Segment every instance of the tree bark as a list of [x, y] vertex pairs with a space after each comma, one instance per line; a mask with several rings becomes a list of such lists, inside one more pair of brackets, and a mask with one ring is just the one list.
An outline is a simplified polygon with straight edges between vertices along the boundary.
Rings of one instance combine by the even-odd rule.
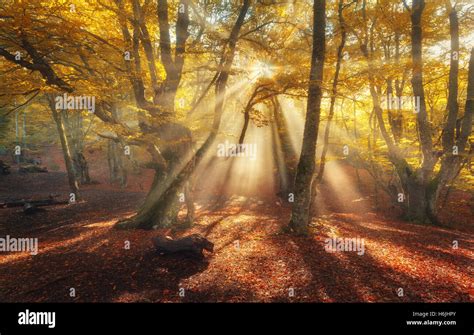
[[[429, 214], [433, 221], [437, 222], [439, 206], [439, 201], [442, 195], [447, 193], [450, 185], [458, 175], [462, 167], [462, 163], [469, 161], [472, 151], [472, 147], [467, 147], [469, 137], [472, 131], [472, 124], [474, 108], [474, 47], [471, 51], [468, 74], [468, 81], [466, 101], [464, 114], [459, 135], [456, 141], [447, 139], [447, 141], [441, 161], [441, 167], [436, 177], [432, 179], [429, 185], [427, 196]], [[452, 145], [456, 145], [458, 153], [454, 154]], [[457, 91], [457, 87], [454, 89]], [[448, 107], [449, 109], [449, 100]]]
[[74, 166], [74, 170], [76, 171], [76, 178], [80, 183], [82, 185], [91, 183], [91, 179], [89, 173], [89, 169], [88, 164], [86, 160], [82, 151], [74, 151], [72, 158]]
[[449, 12], [450, 32], [451, 55], [450, 59], [449, 88], [447, 107], [448, 112], [447, 119], [443, 132], [442, 142], [444, 150], [448, 150], [452, 151], [452, 147], [454, 143], [455, 130], [458, 111], [458, 84], [459, 62], [459, 25], [457, 15], [455, 8], [448, 8]]
[[425, 183], [430, 177], [435, 164], [436, 164], [436, 159], [433, 155], [432, 130], [427, 118], [424, 89], [423, 86], [423, 70], [422, 47], [422, 16], [425, 5], [424, 0], [413, 0], [411, 17], [412, 29], [411, 35], [412, 41], [412, 85], [414, 98], [419, 100], [418, 112], [416, 114], [418, 134], [422, 153], [421, 177]]
[[[127, 220], [119, 221], [115, 226], [120, 229], [135, 228], [142, 228], [146, 229], [166, 227], [175, 223], [179, 208], [177, 200], [182, 192], [189, 189], [186, 184], [189, 180], [196, 167], [203, 158], [209, 147], [213, 144], [218, 132], [224, 107], [227, 81], [234, 56], [239, 34], [250, 5], [250, 0], [244, 0], [237, 20], [231, 31], [228, 43], [223, 51], [220, 64], [220, 71], [216, 81], [216, 99], [213, 126], [209, 135], [202, 146], [193, 155], [190, 146], [192, 142], [189, 130], [184, 127], [179, 131], [170, 131], [170, 124], [165, 124], [164, 129], [158, 131], [159, 138], [169, 143], [171, 138], [167, 139], [165, 133], [174, 138], [176, 146], [168, 150], [170, 155], [163, 154], [167, 161], [171, 161], [170, 166], [158, 168], [152, 186], [142, 206], [135, 217]], [[188, 206], [188, 220], [194, 216], [194, 206]], [[185, 195], [185, 203], [190, 201], [190, 194]], [[186, 137], [183, 132], [190, 135]], [[172, 157], [176, 158], [174, 162]]]
[[290, 221], [288, 227], [289, 231], [299, 235], [308, 233], [308, 226], [310, 218], [310, 213], [309, 213], [311, 198], [312, 185], [315, 167], [315, 155], [320, 119], [322, 92], [321, 84], [322, 86], [325, 53], [325, 41], [326, 15], [325, 10], [326, 4], [326, 0], [314, 0], [313, 11], [313, 40], [308, 98], [305, 124], [304, 129], [302, 149], [296, 175], [294, 187], [295, 195]]
[[111, 184], [118, 183], [122, 189], [127, 186], [127, 171], [124, 166], [123, 157], [124, 153], [123, 149], [120, 144], [113, 140], [108, 140], [108, 152], [107, 154], [109, 170], [109, 178]]
[[[372, 55], [367, 46], [367, 37], [360, 47], [361, 51], [367, 62], [367, 70], [369, 81], [369, 88], [372, 99], [373, 107], [373, 112], [381, 134], [388, 148], [388, 153], [389, 159], [393, 165], [399, 177], [401, 190], [403, 197], [402, 207], [404, 208], [406, 218], [413, 221], [427, 222], [426, 179], [428, 167], [425, 160], [422, 169], [412, 169], [403, 156], [400, 149], [388, 131], [384, 120], [381, 106], [379, 93], [375, 86], [376, 85], [373, 60]], [[415, 60], [413, 60], [413, 71], [416, 75], [416, 79], [411, 81], [415, 83], [417, 93], [422, 94], [423, 92], [421, 79], [421, 15], [423, 8], [415, 0], [413, 4], [419, 6], [417, 10], [421, 12], [416, 13], [415, 28], [417, 37], [412, 39], [412, 43], [419, 43], [419, 46], [415, 45], [413, 49], [419, 50], [413, 53]], [[423, 151], [427, 149], [420, 140]], [[398, 197], [397, 193], [389, 195], [394, 197]], [[420, 101], [420, 111], [417, 116], [421, 113], [421, 98]], [[365, 15], [365, 7], [363, 7], [363, 15]], [[431, 136], [428, 143], [431, 143]], [[420, 122], [418, 117], [417, 122]], [[372, 131], [375, 131], [375, 126]]]
[[59, 136], [68, 177], [68, 181], [71, 192], [75, 194], [77, 200], [79, 196], [79, 188], [78, 183], [76, 179], [76, 175], [72, 160], [71, 155], [70, 149], [65, 129], [60, 113], [56, 109], [53, 95], [48, 95], [47, 97], [54, 121], [55, 121]]
[[[390, 160], [394, 166], [400, 180], [401, 188], [405, 199], [403, 203], [406, 219], [422, 223], [438, 223], [437, 215], [439, 204], [440, 195], [459, 173], [462, 161], [471, 154], [465, 151], [468, 138], [472, 128], [472, 101], [474, 97], [474, 49], [471, 53], [468, 78], [468, 88], [465, 113], [460, 134], [457, 141], [454, 137], [454, 131], [452, 119], [456, 119], [457, 111], [457, 79], [458, 65], [456, 59], [452, 58], [450, 70], [450, 80], [448, 104], [448, 119], [443, 136], [443, 155], [439, 172], [433, 177], [437, 158], [433, 152], [431, 127], [427, 119], [423, 85], [422, 66], [422, 32], [421, 19], [424, 7], [424, 0], [414, 0], [411, 14], [412, 28], [412, 84], [414, 96], [419, 98], [419, 103], [417, 116], [417, 125], [423, 161], [420, 168], [412, 168], [402, 156], [397, 144], [392, 140], [385, 127], [379, 102], [378, 94], [374, 87], [374, 75], [371, 69], [373, 68], [370, 55], [365, 45], [361, 45], [361, 49], [368, 62], [368, 70], [371, 94], [374, 105], [374, 111], [378, 121], [381, 133], [388, 147]], [[454, 51], [458, 49], [458, 24], [454, 9], [450, 14], [451, 45]], [[459, 155], [453, 154], [452, 143], [458, 146]]]
[[215, 245], [204, 237], [198, 234], [193, 234], [188, 236], [177, 239], [173, 239], [167, 236], [166, 237], [158, 236], [152, 239], [153, 244], [157, 252], [161, 254], [186, 253], [190, 253], [194, 255], [194, 256], [203, 257], [203, 250], [205, 250], [212, 253]]
[[341, 32], [341, 40], [337, 50], [337, 54], [336, 67], [333, 81], [332, 86], [331, 94], [330, 107], [328, 115], [328, 119], [326, 123], [324, 135], [323, 147], [320, 160], [318, 174], [316, 178], [316, 182], [321, 183], [324, 173], [327, 153], [329, 145], [329, 137], [331, 124], [334, 114], [334, 110], [337, 93], [337, 88], [339, 75], [342, 61], [343, 51], [345, 45], [346, 39], [346, 29], [343, 14], [343, 2], [344, 1], [340, 0], [338, 6], [338, 11], [339, 25]]
[[80, 112], [74, 113], [70, 113], [66, 110], [62, 110], [60, 114], [62, 120], [65, 126], [68, 142], [70, 148], [72, 161], [74, 166], [74, 170], [76, 174], [76, 180], [81, 184], [89, 184], [91, 180], [89, 173], [88, 163], [83, 154], [84, 146], [84, 140], [85, 136], [83, 126], [83, 120]]

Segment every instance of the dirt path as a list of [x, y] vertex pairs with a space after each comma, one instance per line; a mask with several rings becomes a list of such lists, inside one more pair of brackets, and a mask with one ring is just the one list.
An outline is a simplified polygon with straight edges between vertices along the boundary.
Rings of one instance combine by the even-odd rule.
[[[0, 210], [0, 236], [39, 237], [40, 252], [35, 257], [25, 253], [0, 254], [0, 302], [99, 301], [103, 302], [214, 301], [326, 301], [331, 302], [376, 301], [469, 301], [474, 295], [474, 241], [471, 225], [462, 230], [416, 225], [384, 217], [371, 210], [350, 212], [344, 211], [323, 214], [313, 222], [312, 235], [307, 238], [296, 238], [280, 233], [282, 224], [287, 222], [290, 210], [275, 203], [262, 203], [253, 199], [233, 198], [220, 209], [211, 210], [209, 206], [202, 206], [198, 209], [195, 227], [185, 232], [157, 231], [117, 231], [112, 228], [117, 219], [131, 214], [145, 194], [90, 187], [82, 192], [83, 201], [73, 206], [59, 206], [37, 215], [25, 216], [17, 209]], [[174, 256], [160, 257], [153, 252], [151, 237], [160, 234], [182, 235], [196, 232], [205, 235], [215, 243], [215, 253], [207, 256], [205, 262]], [[329, 252], [325, 250], [326, 238], [363, 238], [365, 251], [361, 256], [354, 252]], [[42, 191], [59, 188], [62, 181], [50, 173]], [[76, 297], [69, 297], [71, 287], [75, 289]], [[459, 247], [454, 250], [452, 241], [457, 241]], [[124, 248], [128, 240], [131, 249]]]

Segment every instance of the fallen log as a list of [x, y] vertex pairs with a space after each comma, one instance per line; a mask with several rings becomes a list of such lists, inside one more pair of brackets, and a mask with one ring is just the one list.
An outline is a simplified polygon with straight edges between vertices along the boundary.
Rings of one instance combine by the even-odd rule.
[[45, 167], [42, 167], [37, 165], [29, 164], [25, 165], [24, 165], [19, 168], [19, 173], [47, 173], [48, 171], [49, 170]]
[[34, 214], [36, 213], [45, 211], [45, 209], [41, 208], [38, 207], [38, 206], [27, 202], [23, 207], [23, 212], [28, 215]]
[[193, 234], [188, 236], [177, 239], [174, 239], [168, 236], [160, 236], [152, 238], [152, 242], [156, 249], [158, 253], [163, 255], [184, 252], [201, 258], [204, 257], [203, 250], [207, 250], [209, 252], [213, 252], [214, 244], [208, 240], [204, 237], [198, 234]]
[[25, 207], [26, 204], [28, 204], [35, 207], [47, 206], [58, 205], [68, 204], [70, 202], [66, 201], [56, 201], [51, 197], [47, 199], [33, 200], [26, 200], [24, 199], [9, 201], [0, 202], [0, 208]]

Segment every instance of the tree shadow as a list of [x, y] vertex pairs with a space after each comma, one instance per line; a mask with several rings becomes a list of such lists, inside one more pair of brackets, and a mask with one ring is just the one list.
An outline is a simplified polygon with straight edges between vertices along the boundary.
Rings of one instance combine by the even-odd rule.
[[[393, 229], [385, 227], [371, 227], [355, 221], [339, 218], [344, 223], [344, 230], [347, 230], [350, 235], [357, 236], [365, 236], [378, 242], [396, 245], [410, 251], [414, 250], [418, 253], [431, 258], [440, 259], [446, 262], [458, 265], [467, 265], [473, 262], [473, 259], [457, 253], [450, 253], [449, 250], [456, 250], [452, 248], [454, 239], [459, 242], [459, 248], [464, 248], [471, 251], [474, 245], [468, 234], [456, 231], [449, 231], [442, 228], [423, 225], [417, 225], [409, 223], [399, 223], [389, 227]], [[375, 224], [381, 225], [379, 222]]]
[[[459, 292], [453, 284], [445, 283], [421, 282], [419, 279], [380, 263], [372, 256], [367, 249], [362, 257], [353, 252], [343, 252], [339, 255], [325, 251], [323, 244], [318, 242], [311, 238], [289, 236], [290, 241], [294, 243], [299, 256], [310, 273], [311, 278], [310, 282], [301, 287], [295, 288], [295, 298], [285, 297], [275, 297], [272, 301], [303, 301], [320, 302], [324, 301], [341, 302], [419, 302], [432, 300], [431, 296], [427, 296], [426, 292], [431, 292], [435, 296], [437, 292], [452, 292], [453, 301], [466, 301], [463, 292]], [[286, 239], [276, 239], [272, 241], [282, 248], [288, 244]], [[399, 288], [403, 289], [403, 296], [398, 296]]]
[[[136, 254], [132, 257], [120, 256], [109, 258], [102, 258], [93, 253], [76, 253], [73, 260], [70, 253], [63, 254], [59, 253], [46, 254], [32, 264], [26, 264], [22, 262], [10, 266], [11, 274], [18, 280], [22, 280], [22, 268], [26, 266], [29, 275], [26, 279], [30, 287], [22, 287], [21, 283], [11, 285], [3, 291], [1, 300], [5, 302], [102, 302], [121, 301], [121, 297], [129, 297], [130, 301], [138, 301], [142, 302], [172, 299], [179, 299], [180, 281], [206, 270], [210, 264], [206, 258], [200, 259], [181, 254], [162, 256], [158, 255], [153, 249], [143, 254]], [[54, 271], [47, 271], [45, 262], [55, 265]], [[35, 272], [40, 279], [34, 282], [32, 276]], [[75, 289], [75, 297], [70, 296], [70, 288]]]
[[0, 214], [3, 224], [0, 224], [0, 233], [23, 236], [29, 235], [40, 236], [38, 235], [47, 236], [62, 230], [66, 231], [68, 235], [79, 233], [83, 230], [85, 226], [98, 221], [104, 221], [117, 219], [134, 210], [135, 204], [139, 202], [143, 194], [135, 192], [122, 192], [98, 190], [85, 190], [81, 193], [83, 197], [78, 203], [70, 205], [62, 205], [47, 207], [45, 211], [31, 215], [25, 215], [20, 208], [4, 209]]

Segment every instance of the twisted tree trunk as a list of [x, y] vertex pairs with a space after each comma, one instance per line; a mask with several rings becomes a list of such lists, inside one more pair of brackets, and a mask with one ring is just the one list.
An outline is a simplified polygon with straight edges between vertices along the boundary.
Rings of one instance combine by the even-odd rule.
[[[161, 154], [167, 162], [159, 162], [155, 158], [156, 168], [156, 174], [151, 188], [142, 206], [136, 215], [130, 219], [117, 222], [116, 228], [142, 228], [146, 229], [166, 227], [175, 223], [181, 205], [178, 199], [182, 199], [183, 191], [188, 193], [184, 195], [185, 201], [188, 205], [188, 221], [194, 217], [194, 206], [190, 204], [192, 202], [190, 188], [186, 185], [195, 169], [209, 148], [213, 144], [218, 132], [225, 104], [226, 87], [235, 52], [236, 46], [241, 28], [250, 5], [250, 0], [244, 0], [237, 20], [231, 31], [228, 43], [222, 53], [219, 75], [216, 80], [216, 99], [213, 125], [210, 134], [200, 148], [193, 155], [192, 148], [192, 140], [190, 131], [185, 127], [170, 123], [165, 124], [162, 128], [154, 128], [158, 138], [170, 147]], [[157, 149], [152, 145], [150, 151], [153, 157]]]

